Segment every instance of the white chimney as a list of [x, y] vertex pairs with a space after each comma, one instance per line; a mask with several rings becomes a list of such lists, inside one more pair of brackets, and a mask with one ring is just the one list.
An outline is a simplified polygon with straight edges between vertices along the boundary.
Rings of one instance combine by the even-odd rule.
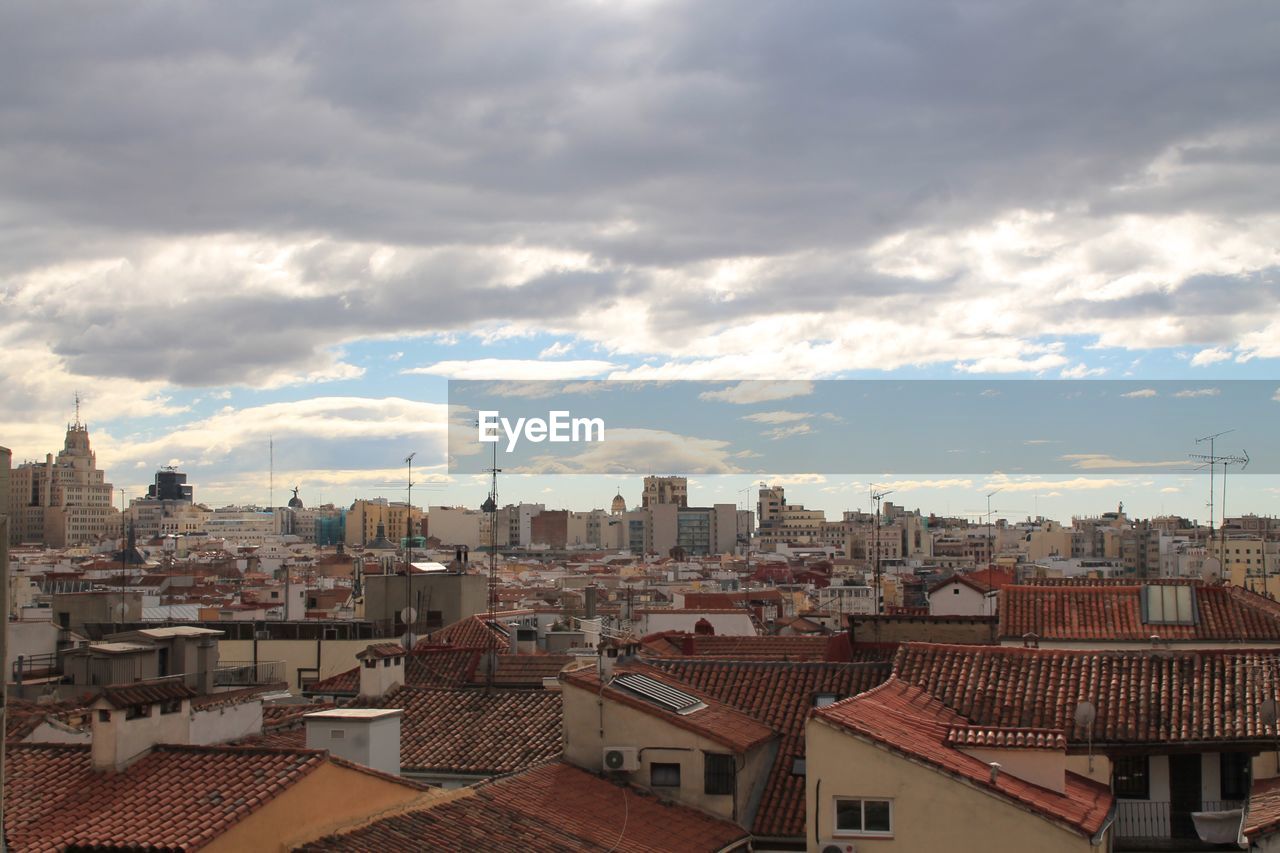
[[375, 698], [384, 696], [405, 683], [406, 651], [399, 643], [381, 643], [371, 645], [356, 655], [359, 662], [359, 696]]
[[307, 748], [328, 750], [334, 756], [392, 775], [400, 775], [400, 734], [402, 709], [356, 709], [346, 708], [309, 713], [304, 716]]
[[179, 682], [140, 683], [108, 688], [91, 704], [92, 764], [95, 770], [105, 772], [119, 771], [157, 745], [190, 743], [191, 699], [195, 692]]

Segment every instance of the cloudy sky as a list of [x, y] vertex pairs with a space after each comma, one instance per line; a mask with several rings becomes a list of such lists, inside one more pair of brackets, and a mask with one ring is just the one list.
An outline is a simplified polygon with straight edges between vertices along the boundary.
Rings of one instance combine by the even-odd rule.
[[[0, 5], [0, 436], [19, 461], [57, 449], [77, 389], [98, 455], [115, 484], [136, 496], [159, 464], [180, 464], [208, 503], [267, 502], [268, 440], [275, 439], [276, 498], [296, 482], [308, 503], [403, 492], [405, 454], [418, 452], [419, 475], [439, 482], [426, 501], [479, 503], [484, 489], [443, 469], [446, 379], [639, 378], [1276, 379], [1280, 362], [1280, 101], [1280, 7], [1268, 2], [1018, 3], [668, 2], [54, 4], [18, 1]], [[1121, 500], [1136, 510], [1206, 516], [1200, 478], [1024, 478], [1013, 478], [1044, 513], [1098, 512]], [[504, 497], [580, 507], [608, 505], [612, 480], [507, 480]], [[958, 513], [981, 501], [990, 478], [904, 481], [903, 502]], [[864, 504], [867, 481], [814, 474], [788, 494], [831, 511]], [[1257, 512], [1276, 513], [1276, 482], [1245, 476], [1237, 498]], [[705, 480], [695, 498], [734, 501], [752, 479]]]

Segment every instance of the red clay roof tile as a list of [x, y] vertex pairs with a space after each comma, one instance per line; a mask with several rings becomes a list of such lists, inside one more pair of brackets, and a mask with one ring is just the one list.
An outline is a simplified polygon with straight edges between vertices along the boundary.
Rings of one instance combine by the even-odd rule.
[[410, 849], [485, 850], [516, 846], [531, 853], [561, 853], [580, 850], [612, 850], [621, 853], [658, 853], [662, 851], [717, 851], [746, 843], [748, 835], [742, 828], [683, 806], [664, 803], [643, 791], [616, 783], [559, 761], [477, 787], [474, 795], [458, 797], [435, 806], [384, 819], [347, 834], [324, 839], [302, 848], [308, 851], [343, 851], [376, 853]]

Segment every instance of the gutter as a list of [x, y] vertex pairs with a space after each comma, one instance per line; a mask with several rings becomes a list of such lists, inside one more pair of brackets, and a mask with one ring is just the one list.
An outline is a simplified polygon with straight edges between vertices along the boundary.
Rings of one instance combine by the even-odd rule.
[[1089, 840], [1091, 846], [1096, 847], [1100, 845], [1105, 835], [1113, 824], [1117, 816], [1118, 806], [1117, 802], [1113, 798], [1113, 802], [1102, 824], [1097, 831]]

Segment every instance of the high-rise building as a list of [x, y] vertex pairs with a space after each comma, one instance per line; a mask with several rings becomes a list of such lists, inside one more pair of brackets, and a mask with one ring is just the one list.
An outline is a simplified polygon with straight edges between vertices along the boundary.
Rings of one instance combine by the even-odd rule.
[[12, 470], [9, 483], [10, 539], [14, 542], [33, 542], [55, 547], [63, 547], [96, 541], [120, 533], [119, 512], [112, 505], [113, 486], [105, 480], [105, 473], [96, 467], [96, 457], [91, 448], [87, 427], [78, 420], [67, 426], [64, 447], [56, 456], [48, 454], [44, 462], [26, 462]]
[[193, 486], [186, 484], [186, 475], [171, 467], [165, 467], [156, 472], [153, 483], [144, 497], [132, 499], [126, 512], [126, 522], [133, 525], [136, 537], [144, 541], [158, 536], [173, 535], [188, 535], [203, 531], [209, 514], [208, 510], [193, 503]]

